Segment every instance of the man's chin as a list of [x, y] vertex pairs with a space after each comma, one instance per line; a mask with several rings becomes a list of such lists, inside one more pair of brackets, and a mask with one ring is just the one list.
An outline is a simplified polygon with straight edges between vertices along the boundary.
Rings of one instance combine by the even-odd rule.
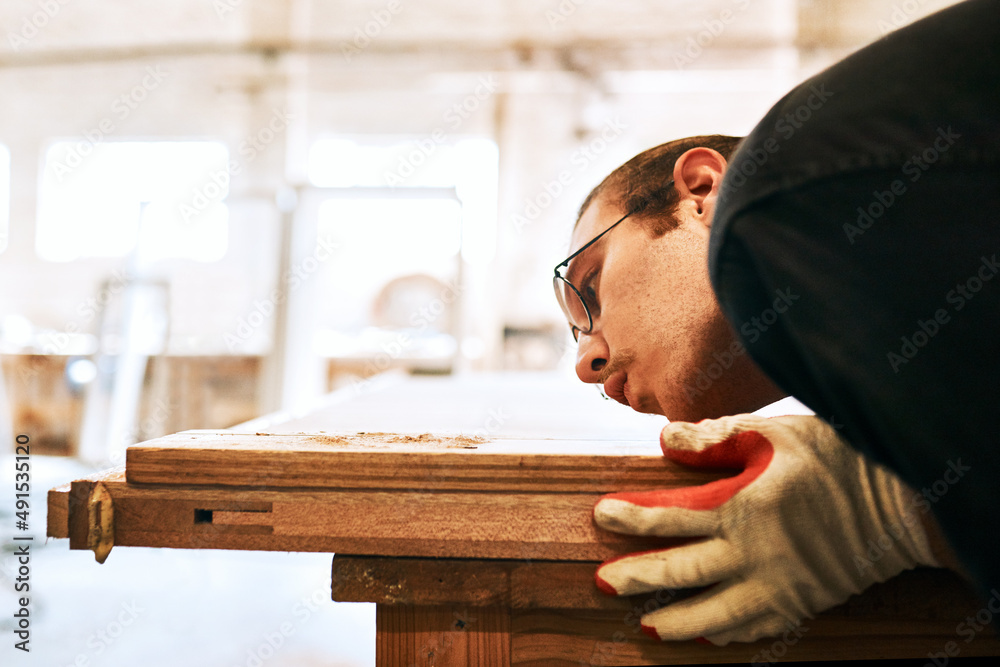
[[659, 402], [655, 397], [649, 396], [642, 396], [638, 397], [630, 397], [628, 405], [637, 412], [648, 414], [664, 415], [665, 414]]
[[724, 415], [715, 413], [711, 406], [703, 404], [697, 401], [692, 401], [682, 395], [661, 398], [655, 413], [665, 416], [672, 422], [696, 422], [706, 419], [715, 418]]
[[666, 408], [660, 412], [672, 422], [697, 422], [707, 419], [716, 419], [721, 417], [752, 412], [762, 406], [754, 407], [752, 403], [747, 402], [741, 403], [733, 401], [689, 401], [683, 396], [678, 399], [668, 402]]

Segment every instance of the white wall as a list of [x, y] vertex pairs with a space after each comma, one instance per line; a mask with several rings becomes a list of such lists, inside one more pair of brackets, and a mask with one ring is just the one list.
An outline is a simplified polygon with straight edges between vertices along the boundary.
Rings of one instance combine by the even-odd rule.
[[[497, 0], [471, 3], [454, 0], [334, 2], [326, 1], [177, 0], [170, 2], [111, 0], [19, 0], [0, 4], [0, 140], [12, 150], [12, 187], [9, 247], [0, 256], [0, 315], [20, 313], [41, 327], [60, 331], [81, 319], [81, 306], [124, 261], [116, 259], [50, 263], [34, 254], [36, 192], [42, 147], [54, 137], [81, 137], [111, 117], [115, 128], [103, 141], [142, 138], [200, 138], [226, 141], [235, 157], [243, 140], [266, 125], [276, 110], [292, 112], [294, 121], [231, 182], [230, 251], [218, 264], [173, 260], [156, 267], [172, 280], [174, 351], [227, 352], [223, 337], [275, 283], [280, 222], [273, 198], [278, 189], [305, 179], [305, 161], [311, 141], [331, 133], [405, 134], [424, 139], [441, 127], [449, 138], [470, 135], [491, 136], [500, 146], [500, 193], [496, 258], [488, 265], [467, 267], [479, 289], [469, 312], [493, 332], [487, 366], [499, 360], [499, 332], [505, 324], [530, 327], [560, 321], [549, 283], [551, 267], [565, 255], [568, 233], [580, 201], [611, 169], [641, 150], [674, 138], [699, 133], [744, 133], [790, 85], [890, 28], [950, 3], [942, 0], [754, 0], [646, 2]], [[111, 106], [148, 76], [149, 67], [167, 74], [124, 119]], [[491, 76], [497, 83], [458, 124], [452, 105], [469, 101]]]

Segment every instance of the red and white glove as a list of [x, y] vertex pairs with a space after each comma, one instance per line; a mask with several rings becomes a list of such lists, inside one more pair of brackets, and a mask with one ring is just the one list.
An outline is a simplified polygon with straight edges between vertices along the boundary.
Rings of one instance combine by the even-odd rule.
[[695, 595], [642, 616], [643, 631], [663, 640], [681, 640], [702, 637], [718, 645], [776, 635], [799, 621], [845, 601], [848, 597], [917, 565], [938, 566], [913, 504], [914, 492], [888, 471], [862, 457], [819, 418], [810, 416], [763, 417], [739, 415], [696, 423], [670, 423], [661, 432], [661, 445], [666, 458], [689, 467], [741, 469], [736, 476], [694, 487], [606, 495], [595, 505], [594, 518], [598, 526], [615, 532], [636, 535], [705, 537], [682, 546], [628, 555], [604, 563], [596, 573], [598, 587], [607, 594], [632, 595], [663, 589], [713, 586]]

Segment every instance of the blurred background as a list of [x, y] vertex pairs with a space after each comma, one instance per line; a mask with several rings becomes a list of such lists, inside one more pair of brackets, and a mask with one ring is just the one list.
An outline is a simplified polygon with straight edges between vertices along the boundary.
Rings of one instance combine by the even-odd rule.
[[[232, 427], [271, 414], [297, 415], [384, 372], [426, 375], [532, 372], [573, 383], [574, 346], [551, 292], [551, 270], [565, 255], [579, 202], [609, 171], [645, 148], [691, 134], [744, 134], [791, 86], [868, 42], [951, 3], [946, 0], [496, 0], [472, 3], [453, 0], [4, 0], [0, 16], [0, 453], [11, 454], [13, 434], [31, 434], [35, 492], [117, 462], [131, 443], [186, 429]], [[38, 664], [134, 664], [128, 638], [98, 651], [86, 636], [120, 617], [129, 595], [148, 589], [165, 619], [146, 628], [173, 628], [185, 613], [167, 611], [165, 580], [150, 580], [151, 566], [199, 580], [176, 597], [179, 608], [191, 603], [192, 589], [225, 585], [243, 590], [270, 555], [218, 554], [210, 557], [243, 559], [247, 580], [235, 576], [231, 559], [210, 566], [160, 552], [113, 576], [59, 541], [44, 548], [80, 564], [79, 576], [53, 554], [52, 574], [39, 573], [39, 586], [51, 592], [49, 632], [40, 634]], [[328, 585], [312, 645], [278, 654], [266, 664], [370, 664], [373, 614], [330, 604]], [[184, 664], [252, 664], [230, 631], [215, 631], [233, 645], [230, 654], [185, 654]], [[303, 554], [300, 598], [324, 586], [307, 578], [329, 567], [329, 556]], [[4, 546], [4, 610], [13, 605], [9, 539]], [[294, 595], [262, 605], [294, 619]], [[4, 498], [13, 497], [12, 456], [4, 459]], [[267, 621], [258, 610], [250, 641], [266, 636]], [[68, 634], [83, 614], [96, 626]], [[94, 610], [94, 590], [113, 591]], [[45, 506], [40, 494], [34, 521], [40, 525]]]

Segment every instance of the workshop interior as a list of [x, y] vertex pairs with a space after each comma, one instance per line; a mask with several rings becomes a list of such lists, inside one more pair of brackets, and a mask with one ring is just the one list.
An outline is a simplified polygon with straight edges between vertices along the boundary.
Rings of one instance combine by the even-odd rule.
[[[165, 3], [112, 0], [18, 0], [0, 5], [0, 435], [3, 493], [0, 508], [0, 624], [3, 665], [367, 666], [376, 664], [376, 604], [331, 600], [330, 552], [218, 547], [200, 549], [105, 546], [105, 563], [45, 531], [49, 490], [131, 462], [129, 447], [191, 431], [253, 434], [448, 432], [456, 449], [494, 438], [649, 441], [654, 448], [665, 418], [635, 413], [577, 379], [575, 340], [552, 293], [552, 267], [566, 256], [580, 206], [594, 185], [633, 155], [670, 139], [707, 134], [745, 135], [789, 89], [857, 49], [953, 3], [949, 0], [572, 0], [459, 2], [455, 0], [176, 0]], [[15, 647], [22, 546], [31, 536], [31, 658]], [[15, 504], [15, 463], [30, 445], [30, 492]], [[194, 521], [219, 521], [223, 509], [199, 508]], [[457, 650], [444, 639], [431, 648], [446, 657]]]

